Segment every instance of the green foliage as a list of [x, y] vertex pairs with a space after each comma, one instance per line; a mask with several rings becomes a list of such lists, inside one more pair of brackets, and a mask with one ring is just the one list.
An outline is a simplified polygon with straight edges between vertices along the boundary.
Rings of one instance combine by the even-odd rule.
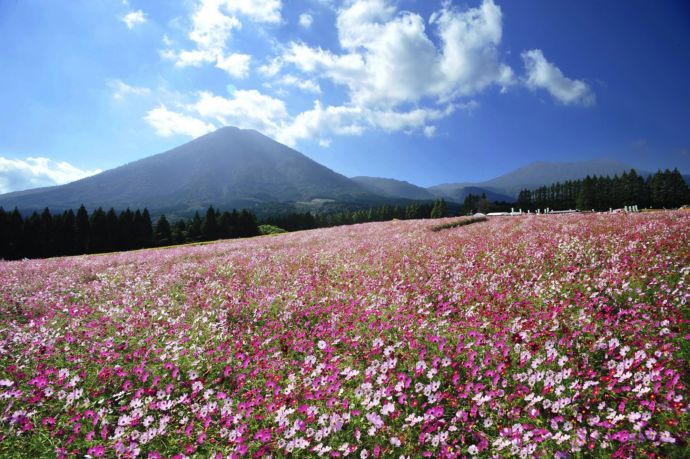
[[210, 207], [203, 221], [197, 213], [191, 221], [179, 220], [172, 226], [164, 215], [159, 218], [154, 229], [148, 209], [132, 211], [128, 208], [118, 215], [112, 207], [107, 212], [99, 207], [89, 216], [87, 209], [82, 205], [75, 214], [71, 209], [61, 214], [51, 214], [47, 207], [40, 215], [36, 212], [24, 218], [16, 208], [9, 213], [0, 206], [0, 259], [40, 258], [91, 253], [102, 253], [193, 242], [208, 241], [225, 238], [251, 237], [259, 234], [255, 216], [247, 210], [220, 213]]
[[272, 225], [264, 224], [258, 226], [259, 233], [262, 235], [268, 235], [286, 233], [287, 231], [279, 227]]
[[[280, 227], [288, 231], [295, 231], [311, 229], [380, 221], [387, 221], [395, 219], [404, 220], [430, 218], [434, 205], [427, 203], [414, 202], [406, 206], [398, 206], [384, 205], [379, 207], [314, 215], [310, 212], [300, 213], [294, 213], [271, 216], [263, 219], [261, 223]], [[442, 199], [441, 210], [447, 216], [449, 212], [446, 202]]]
[[470, 218], [465, 218], [438, 225], [432, 227], [432, 231], [436, 232], [447, 229], [464, 226], [476, 223], [487, 221], [487, 217], [472, 217]]
[[554, 210], [571, 209], [604, 211], [613, 208], [636, 205], [640, 208], [676, 208], [690, 202], [690, 190], [678, 169], [659, 171], [645, 179], [633, 169], [619, 176], [609, 177], [588, 176], [581, 180], [568, 181], [540, 187], [533, 190], [524, 189], [519, 193], [516, 205], [524, 210], [532, 210], [549, 208]]
[[214, 240], [220, 237], [216, 211], [215, 211], [211, 205], [207, 210], [206, 215], [201, 227], [201, 233], [204, 240]]
[[157, 243], [161, 245], [168, 244], [172, 242], [172, 234], [170, 225], [164, 214], [159, 219], [156, 224], [155, 236]]
[[492, 209], [493, 205], [488, 199], [484, 192], [481, 196], [470, 194], [466, 196], [463, 205], [466, 214], [472, 214], [476, 212], [487, 213]]
[[446, 217], [448, 213], [448, 208], [446, 203], [444, 199], [436, 200], [429, 215], [434, 219]]

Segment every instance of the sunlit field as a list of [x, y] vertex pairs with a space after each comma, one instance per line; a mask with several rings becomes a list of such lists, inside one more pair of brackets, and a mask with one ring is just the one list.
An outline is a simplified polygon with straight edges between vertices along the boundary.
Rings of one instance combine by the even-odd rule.
[[688, 457], [689, 388], [690, 213], [678, 211], [637, 214], [597, 214], [506, 217], [433, 232], [439, 221], [392, 221], [191, 246], [106, 255], [0, 263], [0, 457], [285, 457], [472, 457]]

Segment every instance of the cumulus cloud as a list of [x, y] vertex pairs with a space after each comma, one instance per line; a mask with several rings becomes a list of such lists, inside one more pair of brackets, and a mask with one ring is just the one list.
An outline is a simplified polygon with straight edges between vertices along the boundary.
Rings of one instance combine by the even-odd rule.
[[135, 10], [137, 11], [132, 11], [123, 16], [121, 19], [126, 25], [129, 30], [133, 29], [136, 25], [145, 23], [146, 21], [145, 15], [142, 10]]
[[402, 131], [407, 132], [421, 131], [426, 134], [435, 132], [429, 130], [429, 123], [444, 118], [455, 111], [455, 107], [451, 106], [439, 109], [420, 108], [408, 111], [399, 111], [388, 109], [382, 110], [353, 106], [324, 106], [317, 100], [313, 108], [301, 113], [282, 126], [276, 137], [279, 141], [293, 146], [301, 139], [319, 139], [322, 145], [329, 145], [328, 137], [332, 135], [360, 135], [368, 130], [378, 129], [390, 132]]
[[261, 93], [256, 90], [236, 90], [230, 99], [214, 95], [208, 92], [200, 92], [197, 101], [188, 108], [202, 117], [212, 119], [223, 125], [232, 125], [247, 128], [252, 128], [269, 135], [275, 136], [280, 131], [281, 125], [288, 117], [287, 109], [283, 101]]
[[235, 78], [243, 78], [247, 77], [249, 73], [251, 56], [249, 55], [236, 53], [225, 57], [218, 56], [216, 66]]
[[[502, 62], [498, 47], [502, 38], [502, 12], [492, 0], [484, 0], [481, 6], [462, 11], [446, 1], [427, 23], [418, 13], [399, 11], [393, 2], [386, 0], [355, 0], [338, 10], [336, 23], [341, 53], [298, 42], [288, 43], [281, 56], [262, 69], [265, 75], [276, 75], [288, 65], [302, 74], [301, 81], [327, 80], [347, 89], [348, 99], [343, 105], [324, 107], [320, 105], [295, 117], [293, 123], [281, 132], [282, 139], [290, 142], [319, 135], [320, 130], [337, 134], [353, 134], [368, 129], [381, 129], [387, 131], [421, 132], [430, 137], [436, 132], [432, 123], [450, 115], [459, 104], [458, 98], [473, 96], [493, 85], [504, 90], [517, 82], [512, 68]], [[430, 38], [433, 32], [439, 39], [437, 44]]]
[[[493, 0], [483, 0], [478, 7], [462, 9], [445, 0], [427, 21], [415, 12], [399, 10], [396, 0], [349, 0], [338, 7], [331, 5], [336, 15], [338, 48], [326, 48], [297, 41], [279, 45], [272, 43], [278, 54], [267, 57], [257, 68], [264, 87], [272, 91], [270, 96], [255, 89], [234, 91], [229, 98], [206, 91], [198, 92], [173, 112], [162, 106], [149, 112], [146, 119], [162, 135], [169, 135], [162, 122], [168, 118], [175, 126], [168, 131], [194, 136], [218, 125], [232, 125], [256, 129], [291, 146], [304, 139], [317, 140], [321, 146], [330, 146], [330, 137], [337, 135], [359, 135], [368, 130], [414, 133], [432, 137], [437, 134], [437, 122], [460, 110], [472, 111], [478, 107], [475, 97], [492, 87], [503, 92], [516, 85], [547, 89], [559, 102], [586, 106], [594, 104], [595, 96], [585, 83], [567, 78], [536, 49], [522, 54], [528, 74], [519, 77], [504, 60], [499, 48], [502, 40], [503, 16], [501, 9]], [[233, 31], [241, 28], [244, 16], [259, 23], [279, 23], [281, 1], [200, 0], [192, 18], [192, 27], [188, 37], [195, 45], [193, 49], [169, 50], [163, 54], [180, 66], [192, 66], [210, 63], [237, 78], [246, 77], [252, 56], [228, 53], [227, 46]], [[316, 96], [311, 109], [291, 113], [282, 98], [288, 86]], [[344, 98], [326, 103], [319, 99], [323, 83], [343, 88]], [[308, 28], [314, 20], [307, 12], [300, 16], [300, 26]]]
[[273, 77], [279, 74], [282, 69], [283, 65], [282, 59], [278, 58], [273, 58], [266, 63], [258, 67], [259, 73], [266, 77]]
[[522, 52], [522, 57], [526, 70], [526, 76], [525, 83], [530, 90], [545, 89], [558, 101], [566, 105], [573, 105], [592, 106], [596, 104], [596, 97], [590, 86], [583, 81], [570, 79], [564, 76], [561, 70], [552, 63], [546, 60], [541, 50], [537, 49]]
[[100, 173], [100, 169], [90, 171], [80, 169], [65, 161], [56, 161], [43, 157], [29, 157], [25, 159], [10, 159], [0, 156], [0, 193], [5, 193], [39, 187], [58, 185], [71, 182], [82, 178]]
[[460, 96], [468, 96], [479, 92], [491, 85], [506, 87], [514, 83], [513, 70], [502, 62], [498, 50], [502, 35], [502, 12], [492, 0], [485, 0], [480, 7], [462, 11], [447, 2], [431, 17], [430, 24], [440, 39], [439, 47], [432, 42], [425, 20], [418, 14], [411, 12], [399, 12], [388, 0], [359, 0], [338, 11], [337, 24], [339, 43], [344, 52], [340, 54], [294, 42], [287, 47], [283, 60], [294, 65], [303, 72], [312, 73], [347, 87], [353, 104], [368, 107], [389, 108], [408, 103], [416, 103], [425, 98], [445, 102]]
[[281, 21], [282, 0], [220, 0], [219, 2], [231, 14], [241, 14], [257, 22], [270, 23], [277, 23]]
[[330, 145], [330, 137], [336, 135], [360, 135], [368, 130], [380, 129], [389, 132], [401, 131], [411, 133], [416, 131], [431, 137], [436, 131], [429, 124], [448, 116], [458, 109], [467, 109], [474, 107], [474, 103], [462, 104], [450, 104], [440, 108], [416, 108], [408, 110], [374, 109], [349, 105], [323, 105], [319, 100], [315, 101], [313, 107], [294, 116], [290, 114], [284, 100], [253, 90], [235, 90], [228, 98], [207, 91], [197, 92], [193, 101], [178, 103], [174, 111], [162, 105], [148, 112], [144, 119], [160, 136], [182, 135], [197, 137], [225, 125], [255, 129], [288, 145], [295, 146], [300, 140], [317, 139], [323, 145]]
[[152, 91], [148, 88], [131, 86], [118, 79], [112, 79], [107, 82], [108, 86], [113, 89], [113, 98], [117, 100], [122, 100], [128, 95], [142, 96], [149, 95]]
[[290, 74], [286, 74], [276, 83], [280, 84], [278, 85], [295, 87], [303, 91], [315, 94], [321, 94], [321, 89], [319, 84], [313, 80], [300, 78], [294, 75]]
[[162, 105], [149, 111], [144, 118], [147, 123], [153, 127], [158, 135], [165, 137], [176, 135], [184, 135], [195, 138], [217, 129], [213, 124], [205, 122], [197, 118], [181, 113], [169, 110], [165, 105]]
[[243, 54], [233, 54], [227, 55], [227, 46], [233, 31], [242, 28], [241, 17], [259, 23], [277, 23], [281, 21], [281, 14], [282, 2], [278, 0], [199, 0], [191, 19], [192, 25], [188, 37], [196, 46], [192, 49], [165, 49], [160, 53], [163, 58], [173, 61], [177, 67], [198, 66], [205, 64], [215, 64], [216, 67], [226, 71], [231, 76], [241, 78], [246, 77], [249, 71], [249, 64], [250, 56]]
[[312, 25], [313, 21], [313, 16], [307, 13], [302, 13], [299, 17], [299, 23], [301, 27], [305, 29], [309, 29]]

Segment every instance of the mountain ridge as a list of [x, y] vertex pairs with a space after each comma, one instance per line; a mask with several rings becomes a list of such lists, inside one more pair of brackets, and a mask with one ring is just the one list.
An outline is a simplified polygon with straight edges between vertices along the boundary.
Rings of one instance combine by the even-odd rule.
[[[55, 211], [74, 209], [83, 204], [88, 207], [141, 208], [146, 207], [157, 213], [169, 212], [186, 214], [212, 205], [223, 209], [264, 206], [273, 210], [292, 205], [292, 209], [315, 210], [331, 204], [360, 207], [375, 204], [411, 201], [429, 201], [441, 198], [461, 204], [468, 194], [485, 195], [492, 201], [514, 201], [520, 190], [583, 178], [587, 175], [615, 175], [634, 168], [621, 162], [607, 159], [567, 162], [538, 161], [482, 182], [446, 183], [424, 188], [403, 180], [366, 176], [346, 177], [322, 165], [303, 154], [253, 130], [225, 127], [174, 148], [68, 184], [17, 191], [0, 195], [0, 206], [7, 208], [17, 207], [27, 211], [49, 208]], [[639, 175], [649, 175], [647, 171], [638, 170]]]
[[373, 192], [384, 196], [418, 200], [432, 200], [436, 198], [433, 194], [426, 189], [406, 181], [389, 178], [365, 176], [357, 176], [349, 178]]
[[[569, 180], [576, 180], [584, 178], [588, 175], [611, 176], [636, 168], [622, 162], [603, 158], [590, 160], [565, 162], [536, 161], [491, 179], [480, 182], [447, 183], [430, 187], [427, 189], [441, 193], [452, 193], [467, 187], [477, 187], [508, 196], [515, 199], [520, 191], [526, 188], [531, 189]], [[635, 169], [641, 175], [649, 176], [650, 172]]]
[[317, 199], [353, 200], [372, 198], [366, 189], [300, 153], [255, 131], [225, 127], [167, 151], [132, 162], [68, 184], [0, 195], [0, 206], [40, 209], [46, 207], [57, 210], [77, 207], [82, 204], [92, 207], [139, 208], [188, 210], [212, 205], [225, 208], [254, 206], [258, 203], [307, 201]]

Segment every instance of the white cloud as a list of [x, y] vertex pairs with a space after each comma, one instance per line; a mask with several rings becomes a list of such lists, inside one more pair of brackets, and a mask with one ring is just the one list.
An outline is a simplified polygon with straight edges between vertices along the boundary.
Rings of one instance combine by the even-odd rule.
[[71, 182], [82, 178], [100, 173], [100, 169], [90, 171], [80, 169], [65, 161], [56, 161], [43, 157], [29, 157], [25, 159], [9, 159], [0, 156], [0, 193], [4, 193], [32, 188], [57, 185]]
[[338, 12], [337, 25], [340, 43], [343, 48], [350, 50], [355, 49], [360, 46], [366, 46], [370, 40], [374, 40], [379, 31], [385, 23], [395, 16], [396, 8], [388, 4], [388, 0], [359, 0], [351, 3], [349, 7], [343, 9]]
[[309, 79], [303, 79], [291, 74], [284, 75], [277, 83], [280, 85], [296, 87], [306, 92], [309, 92], [315, 94], [321, 94], [321, 89], [318, 83], [313, 80]]
[[165, 105], [162, 105], [149, 111], [144, 118], [147, 123], [153, 127], [158, 135], [166, 137], [176, 135], [184, 135], [195, 138], [210, 132], [216, 129], [214, 125], [184, 114], [168, 110]]
[[288, 118], [288, 112], [283, 101], [263, 94], [255, 90], [236, 90], [231, 98], [227, 98], [214, 95], [208, 92], [201, 92], [196, 102], [187, 108], [204, 118], [213, 119], [221, 124], [255, 129], [267, 135], [275, 137], [281, 128], [281, 124]]
[[120, 19], [126, 24], [128, 29], [132, 29], [138, 24], [144, 24], [146, 21], [145, 15], [142, 10], [135, 10], [137, 11], [132, 11], [128, 13]]
[[272, 77], [277, 75], [282, 70], [283, 64], [282, 60], [278, 58], [273, 58], [265, 64], [260, 66], [258, 69], [259, 73], [267, 77]]
[[461, 11], [447, 4], [441, 11], [433, 15], [431, 22], [437, 26], [442, 43], [440, 66], [441, 77], [435, 90], [441, 97], [450, 98], [460, 95], [464, 96], [478, 93], [494, 83], [504, 89], [514, 83], [513, 69], [501, 62], [498, 50], [502, 37], [502, 11], [492, 0], [484, 0], [479, 8]]
[[[478, 7], [462, 9], [445, 0], [426, 22], [418, 13], [399, 10], [397, 0], [347, 0], [341, 7], [335, 8], [339, 49], [328, 49], [300, 42], [273, 45], [277, 53], [262, 60], [257, 68], [264, 88], [271, 88], [272, 96], [254, 89], [233, 91], [228, 98], [205, 91], [189, 94], [190, 100], [175, 104], [177, 112], [172, 112], [161, 106], [148, 113], [147, 119], [162, 136], [171, 132], [197, 136], [219, 125], [234, 125], [244, 128], [254, 128], [291, 146], [304, 139], [313, 139], [327, 146], [332, 135], [359, 135], [369, 130], [392, 132], [418, 133], [430, 137], [436, 136], [436, 123], [459, 110], [471, 111], [480, 106], [473, 97], [491, 88], [506, 90], [515, 84], [524, 84], [533, 89], [544, 87], [563, 103], [594, 104], [594, 95], [585, 83], [567, 78], [556, 67], [546, 61], [538, 50], [522, 54], [529, 75], [521, 80], [503, 60], [499, 48], [502, 38], [503, 14], [493, 0], [483, 0]], [[248, 76], [251, 56], [243, 54], [228, 54], [227, 47], [233, 31], [240, 28], [245, 17], [261, 23], [280, 23], [281, 1], [200, 0], [192, 18], [193, 26], [188, 36], [196, 47], [186, 50], [167, 50], [162, 54], [180, 66], [193, 66], [210, 63], [237, 78]], [[345, 98], [329, 103], [316, 99], [311, 109], [291, 114], [281, 97], [288, 95], [287, 86], [320, 96], [323, 83], [344, 88]], [[299, 19], [303, 27], [311, 26], [313, 18], [305, 12]], [[328, 96], [338, 97], [337, 91]]]
[[364, 132], [363, 117], [363, 111], [360, 107], [337, 106], [329, 106], [324, 109], [320, 102], [316, 101], [313, 109], [305, 111], [296, 116], [277, 133], [276, 137], [278, 141], [289, 145], [295, 145], [298, 140], [316, 138], [326, 139], [330, 135], [359, 135]]
[[313, 21], [313, 16], [310, 14], [306, 13], [302, 13], [299, 17], [299, 23], [302, 28], [307, 29], [311, 28]]
[[231, 76], [238, 78], [246, 78], [249, 73], [251, 57], [250, 55], [236, 53], [225, 57], [218, 57], [216, 67], [226, 71]]
[[329, 51], [322, 50], [321, 48], [312, 48], [303, 44], [291, 43], [282, 57], [283, 63], [293, 64], [298, 69], [303, 72], [313, 74], [318, 78], [329, 79], [337, 83], [353, 88], [362, 83], [362, 79], [366, 77], [366, 64], [363, 58], [358, 54], [335, 55]]
[[113, 98], [117, 100], [121, 100], [128, 95], [142, 96], [149, 95], [152, 91], [148, 88], [131, 86], [118, 79], [112, 79], [107, 81], [108, 86], [113, 89]]
[[295, 146], [298, 141], [305, 139], [317, 139], [322, 143], [328, 143], [332, 135], [360, 135], [368, 130], [379, 129], [389, 132], [402, 131], [408, 133], [419, 132], [429, 136], [429, 124], [448, 116], [460, 107], [450, 104], [440, 109], [430, 108], [417, 108], [405, 111], [389, 109], [382, 110], [346, 105], [324, 105], [317, 100], [312, 108], [294, 116], [290, 115], [284, 101], [252, 89], [248, 90], [235, 90], [230, 97], [219, 96], [206, 91], [197, 93], [194, 100], [187, 103], [177, 103], [177, 111], [173, 111], [162, 105], [148, 112], [144, 119], [162, 136], [180, 134], [195, 138], [207, 133], [218, 127], [227, 125], [255, 129], [288, 145]]
[[583, 81], [570, 79], [564, 76], [561, 70], [552, 63], [546, 60], [541, 50], [537, 49], [522, 52], [522, 58], [524, 62], [527, 73], [525, 83], [532, 91], [541, 88], [546, 90], [558, 101], [566, 105], [573, 105], [592, 106], [596, 104], [596, 97], [590, 86]]
[[236, 77], [246, 77], [249, 70], [249, 56], [235, 53], [226, 56], [228, 43], [234, 30], [238, 30], [242, 28], [241, 16], [257, 23], [279, 23], [281, 19], [281, 12], [282, 4], [280, 0], [199, 0], [191, 19], [192, 25], [188, 37], [195, 45], [195, 49], [175, 49], [169, 48], [162, 51], [161, 56], [165, 59], [173, 61], [177, 67], [198, 66], [205, 64], [214, 64], [221, 69]]
[[313, 109], [301, 113], [283, 125], [276, 137], [278, 141], [294, 146], [299, 140], [317, 138], [323, 141], [332, 135], [360, 135], [368, 130], [379, 129], [389, 132], [403, 131], [409, 133], [420, 131], [425, 132], [429, 123], [443, 118], [454, 112], [455, 107], [449, 106], [442, 110], [421, 108], [408, 111], [378, 110], [352, 106], [328, 106], [324, 108], [320, 102], [316, 101]]
[[281, 21], [282, 0], [222, 0], [218, 2], [226, 8], [229, 13], [234, 14], [241, 14], [257, 22], [268, 23], [277, 23]]
[[423, 131], [425, 136], [429, 138], [430, 138], [434, 137], [437, 129], [436, 126], [425, 126], [424, 130]]
[[425, 98], [446, 102], [460, 96], [473, 95], [494, 84], [503, 87], [511, 85], [514, 79], [512, 70], [500, 60], [498, 49], [502, 33], [502, 12], [492, 0], [485, 0], [480, 7], [461, 12], [447, 3], [429, 20], [440, 38], [440, 46], [436, 46], [430, 38], [423, 17], [413, 12], [399, 12], [388, 0], [359, 0], [338, 11], [337, 24], [340, 46], [346, 53], [338, 54], [294, 42], [288, 46], [283, 57], [284, 61], [293, 64], [300, 70], [348, 87], [352, 103], [359, 106], [389, 108], [409, 103], [417, 103]]

